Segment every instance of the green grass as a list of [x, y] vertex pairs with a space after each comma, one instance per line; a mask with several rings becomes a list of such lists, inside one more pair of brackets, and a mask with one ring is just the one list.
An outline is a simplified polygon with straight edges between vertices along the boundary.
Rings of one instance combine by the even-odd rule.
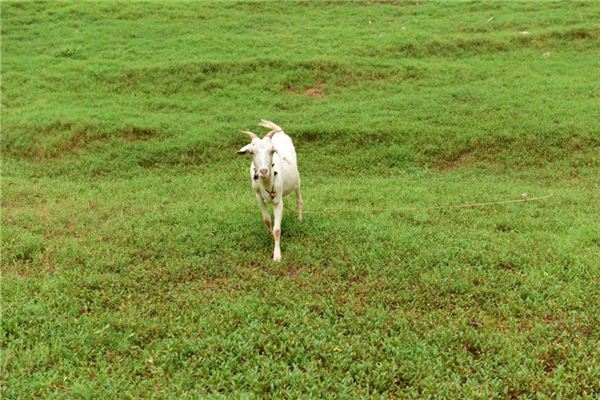
[[[286, 2], [234, 3], [6, 2], [2, 2], [2, 394], [4, 398], [450, 398], [595, 398], [599, 397], [600, 133], [600, 2]], [[248, 159], [234, 155], [245, 140], [238, 129], [253, 129], [260, 117], [278, 122], [295, 139], [303, 181], [306, 212], [336, 209], [336, 213], [308, 214], [300, 224], [289, 211], [284, 214], [281, 263], [271, 262], [272, 242], [266, 233], [247, 178]], [[426, 209], [431, 206], [515, 199], [552, 194], [549, 200], [466, 209]]]

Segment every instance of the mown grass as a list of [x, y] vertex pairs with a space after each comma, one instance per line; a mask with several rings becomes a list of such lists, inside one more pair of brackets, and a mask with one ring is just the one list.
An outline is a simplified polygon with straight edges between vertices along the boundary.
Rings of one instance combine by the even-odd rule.
[[[195, 398], [199, 397], [566, 398], [599, 396], [598, 267], [600, 263], [599, 166], [600, 8], [597, 2], [300, 2], [2, 3], [2, 395], [7, 398]], [[299, 155], [306, 211], [336, 210], [325, 214], [307, 214], [301, 224], [287, 211], [283, 221], [282, 263], [271, 263], [272, 242], [264, 230], [246, 175], [248, 161], [233, 154], [245, 142], [238, 129], [254, 129], [259, 118], [275, 120], [294, 138]], [[433, 206], [520, 198], [521, 194], [553, 196], [544, 201], [469, 209], [427, 209]]]

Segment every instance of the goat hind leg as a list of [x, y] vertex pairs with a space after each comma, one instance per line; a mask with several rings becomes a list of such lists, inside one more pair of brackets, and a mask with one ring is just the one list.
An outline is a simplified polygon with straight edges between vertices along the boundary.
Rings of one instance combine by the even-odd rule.
[[296, 207], [297, 217], [299, 221], [302, 221], [302, 214], [303, 202], [301, 193], [300, 188], [300, 186], [298, 186], [295, 191], [296, 195]]

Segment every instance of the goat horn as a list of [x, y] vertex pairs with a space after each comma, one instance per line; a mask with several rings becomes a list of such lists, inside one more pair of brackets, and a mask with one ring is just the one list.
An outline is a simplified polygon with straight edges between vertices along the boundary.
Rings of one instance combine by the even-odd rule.
[[274, 123], [273, 122], [262, 119], [261, 120], [258, 124], [260, 126], [273, 130], [282, 130], [279, 126]]
[[245, 134], [249, 136], [252, 140], [257, 138], [257, 135], [254, 133], [250, 131], [241, 130], [240, 132]]
[[270, 139], [272, 139], [272, 136], [276, 133], [282, 131], [281, 129], [274, 129], [270, 131], [264, 136], [267, 137]]

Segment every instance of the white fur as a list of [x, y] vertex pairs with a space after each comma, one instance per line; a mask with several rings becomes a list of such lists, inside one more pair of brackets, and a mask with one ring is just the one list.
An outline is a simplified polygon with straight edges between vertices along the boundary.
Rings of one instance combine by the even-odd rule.
[[[281, 233], [281, 223], [283, 211], [283, 198], [292, 192], [296, 192], [296, 206], [298, 219], [302, 220], [302, 199], [300, 189], [301, 184], [295, 149], [291, 138], [277, 125], [269, 121], [262, 120], [258, 125], [271, 129], [262, 140], [251, 132], [243, 131], [252, 139], [251, 143], [238, 150], [238, 154], [251, 154], [253, 158], [250, 168], [250, 176], [253, 189], [265, 223], [269, 232], [273, 235], [275, 242], [273, 261], [280, 261], [281, 257], [280, 241]], [[269, 203], [273, 203], [274, 215], [274, 223], [271, 228], [271, 218], [267, 207]], [[264, 175], [259, 172], [267, 171]], [[258, 179], [253, 178], [258, 175]]]

